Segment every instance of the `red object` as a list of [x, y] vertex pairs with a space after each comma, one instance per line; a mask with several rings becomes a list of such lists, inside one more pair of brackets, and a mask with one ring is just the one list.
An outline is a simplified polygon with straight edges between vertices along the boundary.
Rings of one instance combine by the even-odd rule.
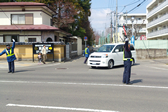
[[43, 3], [29, 2], [2, 2], [4, 3], [0, 3], [0, 6], [47, 6]]
[[145, 35], [141, 35], [140, 40], [147, 40], [147, 39]]
[[49, 30], [54, 30], [52, 31], [60, 30], [58, 28], [46, 25], [0, 25], [0, 31], [11, 31], [24, 30], [22, 31], [27, 30], [25, 31], [30, 30], [28, 31], [32, 30], [30, 31], [37, 30], [35, 31]]
[[126, 33], [125, 26], [123, 26], [124, 32], [126, 37], [127, 34]]

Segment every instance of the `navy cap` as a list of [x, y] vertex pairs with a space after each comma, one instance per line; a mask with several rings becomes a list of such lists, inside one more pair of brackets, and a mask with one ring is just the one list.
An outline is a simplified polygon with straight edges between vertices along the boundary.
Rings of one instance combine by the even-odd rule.
[[6, 47], [10, 47], [10, 44], [7, 44]]

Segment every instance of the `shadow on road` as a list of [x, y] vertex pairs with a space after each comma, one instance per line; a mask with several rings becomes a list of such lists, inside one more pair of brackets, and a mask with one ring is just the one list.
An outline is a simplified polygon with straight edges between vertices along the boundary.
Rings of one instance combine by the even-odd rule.
[[19, 71], [15, 71], [15, 73], [25, 72], [30, 71], [35, 71], [33, 70], [17, 70]]
[[142, 83], [142, 79], [137, 79], [130, 82], [134, 83]]
[[[121, 66], [115, 66], [111, 69], [109, 69], [106, 67], [99, 67], [91, 68], [89, 69], [102, 70], [110, 70], [122, 68], [124, 69], [124, 65], [119, 65]], [[140, 63], [136, 63], [132, 66], [136, 66], [140, 65]]]

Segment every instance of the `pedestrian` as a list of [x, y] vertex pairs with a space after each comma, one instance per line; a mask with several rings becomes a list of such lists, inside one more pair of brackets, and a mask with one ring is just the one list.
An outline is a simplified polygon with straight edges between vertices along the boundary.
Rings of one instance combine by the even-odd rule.
[[47, 54], [46, 56], [47, 52], [46, 51], [46, 47], [47, 46], [43, 45], [42, 52], [42, 61], [45, 65], [46, 63], [45, 62], [47, 58]]
[[0, 54], [0, 56], [6, 53], [8, 63], [8, 67], [9, 69], [8, 73], [14, 73], [15, 71], [14, 59], [15, 61], [16, 59], [16, 57], [14, 53], [15, 44], [15, 40], [13, 39], [12, 38], [13, 44], [11, 48], [9, 44], [6, 45], [6, 49], [3, 50]]
[[133, 84], [130, 82], [131, 70], [132, 56], [131, 50], [130, 49], [130, 45], [128, 41], [130, 40], [127, 38], [125, 40], [124, 50], [123, 54], [124, 66], [123, 81], [124, 84]]
[[41, 64], [41, 60], [42, 58], [41, 57], [41, 53], [39, 52], [38, 56], [39, 64]]
[[85, 65], [87, 61], [90, 54], [89, 47], [89, 45], [86, 46], [88, 47], [86, 47], [84, 52], [83, 53], [83, 54], [86, 58], [84, 62]]

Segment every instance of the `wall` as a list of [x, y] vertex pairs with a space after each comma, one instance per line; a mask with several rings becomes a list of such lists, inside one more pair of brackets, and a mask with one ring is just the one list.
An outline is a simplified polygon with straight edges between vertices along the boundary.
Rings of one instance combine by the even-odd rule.
[[82, 40], [79, 36], [77, 39], [77, 49], [78, 55], [82, 55], [83, 51], [82, 53]]
[[167, 49], [136, 49], [136, 53], [137, 59], [148, 59], [151, 58], [149, 59], [156, 58], [167, 58]]
[[3, 42], [3, 35], [19, 35], [19, 41], [22, 42], [28, 42], [28, 38], [36, 38], [36, 39], [37, 42], [41, 42], [41, 31], [0, 31], [0, 42]]
[[31, 12], [5, 12], [5, 14], [2, 12], [0, 12], [1, 17], [0, 18], [0, 25], [11, 25], [11, 14], [20, 14], [33, 13], [34, 23], [34, 25], [41, 25], [42, 24], [42, 20], [41, 11], [33, 12], [29, 11]]
[[[32, 45], [17, 45], [16, 44], [15, 49], [14, 51], [17, 58], [17, 60], [32, 60], [33, 55], [32, 52]], [[54, 45], [54, 59], [55, 61], [59, 61], [59, 62], [63, 60], [64, 58], [64, 46], [66, 45]], [[6, 45], [0, 45], [0, 52], [2, 52], [6, 47]], [[5, 54], [1, 56], [0, 55], [0, 60], [6, 60], [6, 54]], [[53, 59], [52, 54], [48, 54], [48, 56], [47, 54], [48, 60], [52, 60]], [[37, 60], [37, 55], [34, 55], [34, 59]]]
[[[33, 13], [34, 21], [34, 25], [38, 25], [45, 24], [50, 26], [50, 19], [51, 17], [47, 15], [47, 14], [52, 15], [51, 16], [53, 15], [52, 14], [45, 10], [41, 7], [26, 7], [24, 12], [23, 10], [22, 12], [22, 8], [20, 7], [14, 7], [16, 8], [10, 7], [2, 7], [2, 10], [6, 13], [4, 14], [1, 10], [0, 15], [1, 15], [0, 18], [0, 25], [11, 25], [11, 14], [20, 14]], [[44, 17], [44, 20], [41, 18]], [[46, 21], [47, 19], [48, 17], [48, 21]], [[46, 13], [47, 13], [46, 15], [45, 13]], [[42, 12], [43, 11], [45, 12]]]
[[55, 38], [54, 33], [54, 31], [42, 31], [42, 42], [47, 42], [45, 41], [49, 38], [51, 38], [54, 43], [54, 36]]
[[41, 13], [42, 17], [42, 24], [51, 26], [51, 20], [53, 18], [43, 12]]

